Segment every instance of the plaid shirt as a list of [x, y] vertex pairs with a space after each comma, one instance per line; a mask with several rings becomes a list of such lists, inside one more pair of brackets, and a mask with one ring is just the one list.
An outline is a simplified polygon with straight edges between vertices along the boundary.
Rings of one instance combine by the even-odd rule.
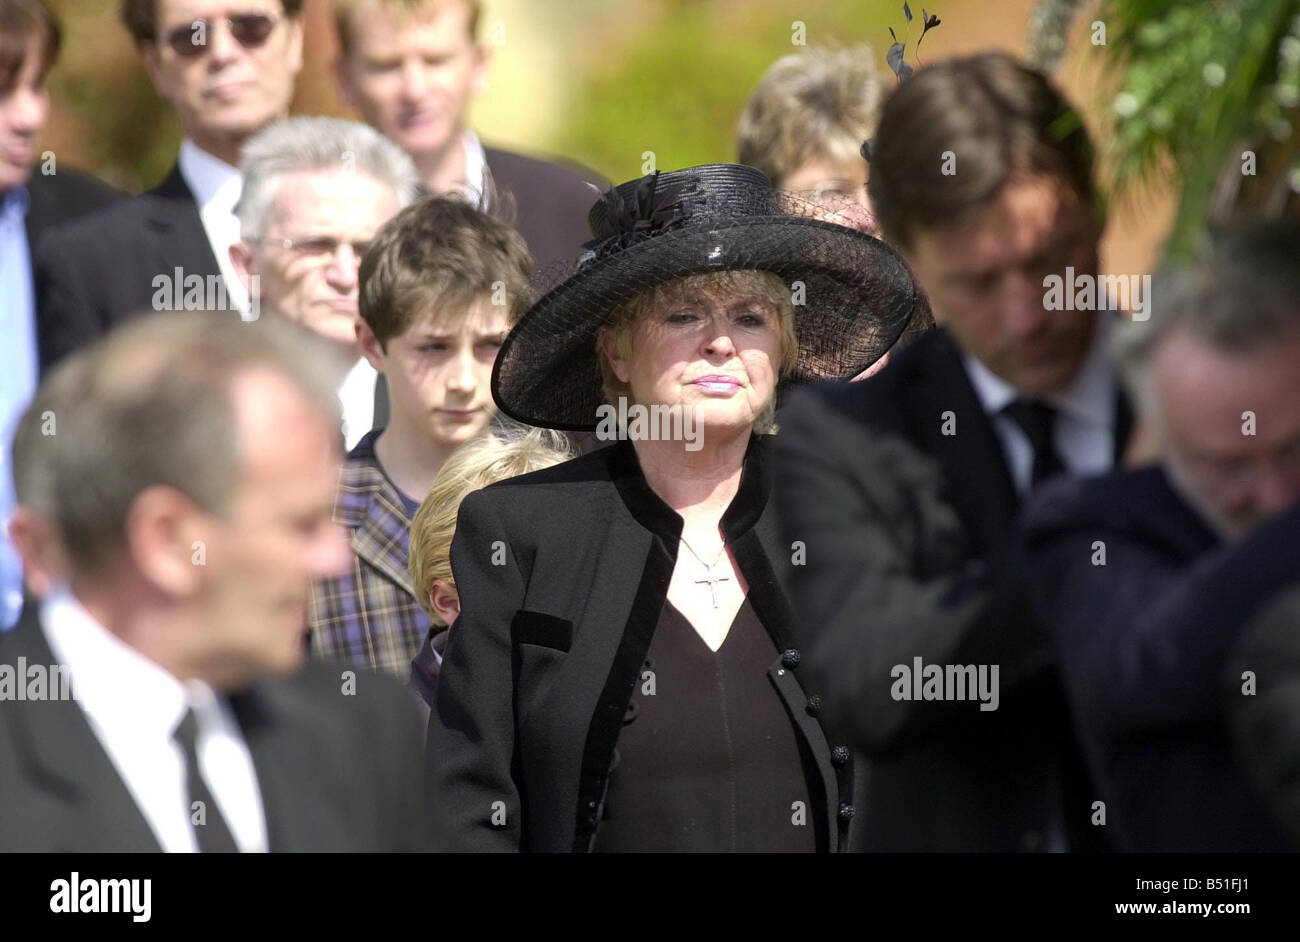
[[316, 581], [311, 590], [309, 621], [312, 654], [320, 658], [380, 669], [408, 682], [412, 660], [419, 651], [431, 623], [416, 600], [408, 567], [409, 537], [411, 522], [396, 490], [380, 468], [373, 447], [378, 431], [371, 431], [353, 448], [342, 468], [333, 515], [334, 521], [348, 528], [353, 556], [350, 573], [340, 578]]

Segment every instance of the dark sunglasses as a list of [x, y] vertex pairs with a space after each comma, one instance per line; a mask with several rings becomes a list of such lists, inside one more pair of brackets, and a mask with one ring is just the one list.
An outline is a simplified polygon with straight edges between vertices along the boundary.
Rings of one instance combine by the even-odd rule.
[[[263, 13], [243, 13], [224, 17], [233, 38], [245, 49], [257, 48], [264, 44], [279, 21], [279, 16]], [[163, 40], [180, 58], [198, 58], [207, 51], [207, 36], [213, 25], [213, 20], [197, 19], [192, 22], [169, 31]]]

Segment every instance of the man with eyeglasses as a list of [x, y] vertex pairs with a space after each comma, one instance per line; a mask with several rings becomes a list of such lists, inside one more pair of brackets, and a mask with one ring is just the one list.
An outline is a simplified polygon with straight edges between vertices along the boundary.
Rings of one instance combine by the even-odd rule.
[[228, 252], [240, 234], [234, 210], [242, 185], [237, 167], [243, 144], [262, 127], [287, 113], [302, 60], [302, 0], [122, 0], [121, 12], [156, 90], [176, 110], [185, 134], [175, 167], [158, 186], [138, 197], [50, 232], [36, 250], [36, 270], [40, 357], [43, 370], [124, 318], [151, 309], [167, 309], [201, 295], [201, 307], [246, 313], [249, 303]]
[[231, 259], [260, 317], [283, 317], [300, 324], [332, 342], [346, 374], [339, 389], [345, 441], [349, 450], [373, 427], [385, 425], [387, 397], [376, 390], [378, 375], [358, 346], [358, 275], [362, 257], [380, 226], [414, 200], [419, 184], [415, 165], [401, 149], [365, 124], [332, 118], [300, 117], [274, 122], [246, 143], [240, 168], [245, 186], [237, 208], [241, 239], [230, 248]]
[[[1158, 463], [1048, 490], [1027, 512], [1031, 597], [1053, 636], [1073, 718], [1098, 788], [1104, 822], [1121, 850], [1149, 852], [1252, 852], [1290, 849], [1284, 833], [1253, 794], [1230, 749], [1225, 711], [1246, 709], [1256, 690], [1247, 668], [1262, 685], [1275, 682], [1287, 658], [1266, 645], [1229, 672], [1232, 653], [1256, 613], [1300, 577], [1300, 326], [1300, 227], [1291, 222], [1259, 224], [1227, 234], [1196, 265], [1156, 279], [1150, 320], [1122, 325], [1117, 335], [1120, 364]], [[1282, 739], [1258, 738], [1263, 749], [1281, 749]]]

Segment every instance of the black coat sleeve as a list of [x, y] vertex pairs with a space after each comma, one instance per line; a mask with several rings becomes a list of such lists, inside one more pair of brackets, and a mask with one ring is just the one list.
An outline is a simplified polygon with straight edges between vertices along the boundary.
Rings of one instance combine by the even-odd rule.
[[786, 544], [802, 542], [807, 560], [790, 568], [790, 588], [806, 650], [827, 694], [827, 708], [836, 724], [869, 755], [888, 755], [932, 731], [972, 719], [971, 704], [893, 699], [897, 665], [912, 666], [915, 656], [927, 664], [1000, 664], [1003, 687], [1015, 682], [1020, 663], [1042, 665], [1045, 645], [1029, 645], [1012, 630], [996, 630], [998, 584], [985, 563], [972, 555], [956, 512], [944, 497], [940, 466], [901, 437], [873, 431], [851, 415], [826, 405], [818, 389], [796, 391], [782, 412], [776, 443], [777, 500]]
[[479, 491], [466, 497], [459, 508], [457, 526], [451, 549], [451, 559], [462, 610], [449, 632], [429, 726], [428, 759], [435, 818], [443, 846], [450, 851], [519, 851], [522, 843], [522, 804], [515, 768], [515, 737], [511, 621], [522, 604], [525, 580], [496, 500], [498, 493]]
[[[1249, 626], [1234, 651], [1222, 680], [1227, 721], [1239, 761], [1263, 802], [1287, 830], [1295, 847], [1300, 848], [1300, 587], [1294, 588], [1269, 604]], [[1245, 672], [1253, 674], [1254, 692], [1246, 688]]]

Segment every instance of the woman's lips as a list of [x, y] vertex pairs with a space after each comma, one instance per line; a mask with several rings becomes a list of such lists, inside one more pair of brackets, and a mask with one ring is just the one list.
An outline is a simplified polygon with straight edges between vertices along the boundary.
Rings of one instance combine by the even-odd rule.
[[700, 377], [693, 381], [693, 385], [708, 392], [731, 393], [740, 388], [741, 383], [737, 378], [724, 375], [711, 374]]

